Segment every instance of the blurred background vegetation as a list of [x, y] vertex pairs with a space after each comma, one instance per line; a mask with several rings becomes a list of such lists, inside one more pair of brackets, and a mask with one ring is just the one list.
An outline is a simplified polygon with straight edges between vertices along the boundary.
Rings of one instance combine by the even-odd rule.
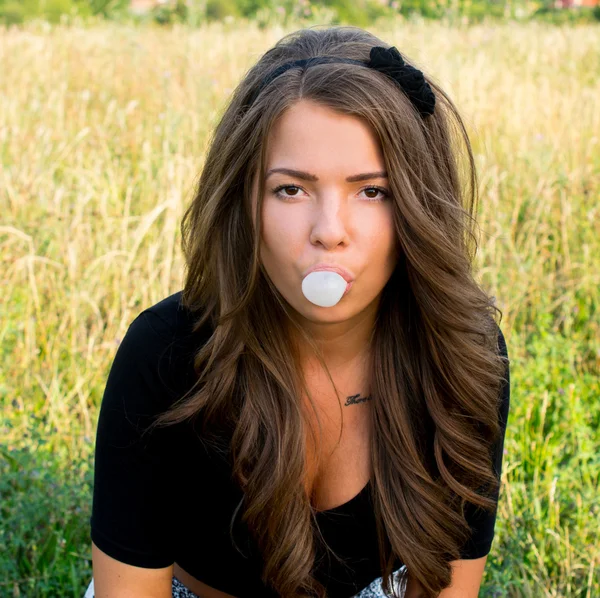
[[583, 0], [584, 5], [572, 5], [569, 9], [561, 8], [575, 0], [161, 0], [0, 0], [0, 23], [17, 24], [33, 19], [42, 19], [55, 23], [75, 20], [106, 19], [133, 22], [153, 22], [161, 24], [184, 23], [193, 26], [212, 20], [251, 19], [264, 26], [305, 21], [317, 21], [322, 24], [349, 24], [363, 27], [397, 15], [465, 22], [479, 22], [483, 20], [511, 19], [520, 21], [534, 19], [562, 23], [590, 22], [600, 20], [600, 7], [595, 0]]

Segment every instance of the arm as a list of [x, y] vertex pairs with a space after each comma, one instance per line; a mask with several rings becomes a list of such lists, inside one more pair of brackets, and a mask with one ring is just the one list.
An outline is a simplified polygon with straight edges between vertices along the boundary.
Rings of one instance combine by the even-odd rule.
[[96, 598], [171, 598], [175, 535], [172, 522], [172, 514], [175, 508], [170, 483], [173, 474], [172, 435], [166, 436], [167, 430], [143, 438], [141, 433], [151, 421], [151, 416], [164, 409], [169, 400], [162, 384], [164, 373], [159, 370], [159, 357], [166, 345], [153, 329], [148, 316], [143, 314], [133, 321], [119, 346], [109, 373], [99, 415], [96, 438], [94, 482], [91, 527], [93, 573]]
[[92, 542], [92, 553], [94, 586], [95, 598], [172, 598], [172, 588], [173, 565], [156, 569], [144, 568], [126, 564], [111, 557], [102, 551]]
[[[465, 559], [453, 561], [450, 564], [452, 568], [452, 577], [450, 586], [441, 591], [438, 598], [478, 598], [480, 585], [483, 578], [484, 569], [487, 559], [487, 555], [483, 557], [475, 559]], [[422, 588], [418, 581], [412, 578], [409, 578], [405, 595], [405, 598], [420, 598]]]

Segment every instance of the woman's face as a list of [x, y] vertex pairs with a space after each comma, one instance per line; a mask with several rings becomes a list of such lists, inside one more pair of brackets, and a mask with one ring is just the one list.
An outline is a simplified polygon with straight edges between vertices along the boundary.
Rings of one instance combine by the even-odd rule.
[[[375, 132], [359, 118], [338, 113], [329, 108], [310, 101], [301, 100], [283, 113], [275, 124], [268, 141], [266, 175], [263, 206], [260, 257], [264, 268], [278, 290], [298, 313], [313, 322], [341, 322], [361, 313], [370, 307], [376, 309], [381, 292], [396, 266], [396, 241], [393, 223], [393, 208], [381, 148]], [[319, 307], [304, 298], [301, 287], [305, 270], [321, 262], [342, 266], [353, 274], [354, 281], [350, 289], [334, 307]], [[255, 177], [252, 199], [253, 221], [256, 206], [258, 177]]]

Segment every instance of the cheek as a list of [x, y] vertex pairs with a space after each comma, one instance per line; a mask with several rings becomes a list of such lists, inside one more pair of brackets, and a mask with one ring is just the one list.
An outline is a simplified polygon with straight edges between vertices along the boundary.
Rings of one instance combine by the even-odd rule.
[[[294, 233], [298, 236], [298, 230], [302, 229], [304, 225], [310, 218], [311, 208], [307, 203], [302, 204], [296, 203], [287, 203], [282, 200], [267, 196], [264, 201], [262, 208], [263, 222], [268, 226], [271, 231], [278, 230], [276, 234], [285, 234]], [[283, 233], [278, 231], [286, 231]]]
[[303, 234], [302, 223], [298, 217], [293, 218], [289, 211], [278, 209], [278, 206], [269, 202], [264, 202], [263, 209], [261, 240], [264, 251], [271, 257], [282, 261], [294, 255], [295, 248], [301, 245], [301, 241]]
[[379, 264], [381, 267], [373, 269], [373, 274], [378, 278], [384, 278], [388, 277], [395, 267], [397, 262], [397, 253], [398, 243], [395, 231], [391, 217], [380, 219], [376, 226], [370, 228], [368, 237], [364, 245], [367, 249], [369, 261], [374, 264]]
[[389, 212], [384, 212], [371, 219], [362, 218], [362, 227], [373, 249], [373, 251], [384, 254], [388, 251], [391, 251], [396, 243], [396, 235], [392, 216]]

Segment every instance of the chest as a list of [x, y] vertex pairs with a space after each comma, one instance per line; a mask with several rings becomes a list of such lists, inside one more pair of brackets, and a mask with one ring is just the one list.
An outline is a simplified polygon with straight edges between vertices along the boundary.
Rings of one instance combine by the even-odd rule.
[[[317, 375], [307, 379], [308, 387], [315, 406], [310, 403], [307, 395], [303, 396], [303, 411], [305, 419], [305, 428], [304, 432], [306, 453], [304, 486], [314, 508], [318, 511], [333, 509], [348, 502], [360, 493], [368, 483], [372, 475], [370, 445], [372, 424], [371, 419], [372, 401], [369, 397], [364, 379], [360, 374], [333, 377], [341, 398], [337, 398], [330, 382]], [[319, 421], [322, 429], [319, 436]]]

